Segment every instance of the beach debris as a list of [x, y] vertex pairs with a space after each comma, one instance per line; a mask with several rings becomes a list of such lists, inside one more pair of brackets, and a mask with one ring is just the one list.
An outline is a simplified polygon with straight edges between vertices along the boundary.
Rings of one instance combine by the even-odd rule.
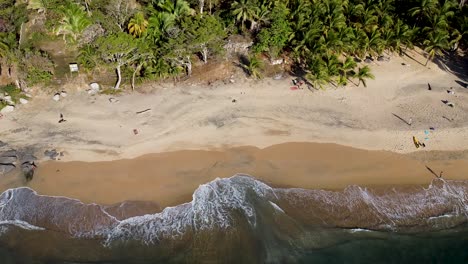
[[0, 110], [0, 113], [4, 114], [7, 113], [14, 111], [15, 107], [16, 106], [10, 105], [8, 105], [4, 107]]
[[133, 129], [133, 131], [134, 135], [138, 135], [139, 131], [137, 129]]
[[112, 103], [118, 103], [119, 101], [120, 100], [111, 97], [110, 99], [109, 97], [109, 102]]
[[441, 117], [449, 121], [450, 122], [454, 120], [453, 118], [449, 118], [445, 116], [443, 116]]
[[412, 118], [409, 118], [408, 125], [411, 126], [413, 121]]
[[443, 103], [448, 106], [453, 107], [456, 105], [454, 103], [447, 100], [442, 100]]
[[273, 79], [275, 80], [279, 80], [283, 79], [283, 74], [281, 73], [274, 75]]
[[412, 120], [411, 117], [409, 121], [407, 121], [398, 115], [394, 113], [391, 114], [396, 117], [403, 122], [409, 126], [411, 126], [412, 122]]
[[236, 103], [238, 101], [236, 99], [232, 99], [232, 103]]
[[435, 177], [440, 178], [443, 172], [442, 170], [439, 175], [434, 172], [431, 168], [426, 165], [425, 164], [426, 169], [434, 175]]
[[425, 144], [420, 142], [414, 135], [413, 137], [413, 142], [416, 148], [419, 148], [421, 145], [421, 147], [425, 147]]
[[298, 90], [299, 89], [298, 86], [292, 86], [291, 85], [290, 90]]
[[55, 149], [51, 149], [53, 150], [48, 150], [44, 151], [44, 155], [48, 157], [52, 160], [56, 160], [56, 158], [61, 154]]
[[21, 104], [27, 104], [28, 102], [29, 101], [23, 98], [20, 98], [19, 101]]
[[428, 84], [428, 90], [432, 90], [432, 88], [429, 82]]
[[55, 101], [59, 101], [60, 99], [60, 93], [55, 93], [53, 97], [54, 102]]
[[404, 63], [401, 63], [401, 65], [409, 67], [412, 65], [402, 62]]
[[436, 129], [433, 127], [429, 127], [430, 130], [434, 131]]
[[65, 120], [63, 115], [64, 114], [60, 113], [60, 121], [59, 119], [58, 123], [62, 123], [68, 121], [66, 120]]
[[66, 91], [61, 91], [60, 94], [60, 96], [64, 97], [68, 97], [66, 96], [68, 95]]
[[452, 90], [447, 90], [447, 93], [450, 94], [454, 95], [456, 93]]
[[147, 109], [141, 111], [137, 111], [136, 114], [139, 114], [144, 113], [148, 111], [151, 111], [151, 108], [147, 108]]

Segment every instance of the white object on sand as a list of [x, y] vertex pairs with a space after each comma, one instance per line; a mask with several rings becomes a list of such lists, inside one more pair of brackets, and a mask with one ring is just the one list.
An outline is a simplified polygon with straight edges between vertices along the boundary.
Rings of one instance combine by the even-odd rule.
[[60, 95], [61, 94], [57, 93], [53, 96], [53, 100], [55, 101], [59, 101], [60, 99]]
[[6, 106], [0, 110], [0, 113], [8, 113], [14, 111], [15, 107], [11, 105], [8, 105]]
[[60, 94], [60, 96], [65, 97], [67, 96], [67, 92], [66, 91], [62, 91]]
[[23, 98], [20, 98], [19, 101], [21, 104], [27, 104], [28, 102], [29, 101]]

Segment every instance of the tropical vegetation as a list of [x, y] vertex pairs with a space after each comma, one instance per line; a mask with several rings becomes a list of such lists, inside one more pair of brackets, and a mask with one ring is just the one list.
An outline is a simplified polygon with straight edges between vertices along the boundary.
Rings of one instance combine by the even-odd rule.
[[[245, 63], [239, 63], [253, 78], [260, 78], [262, 60], [286, 58], [293, 62], [292, 68], [316, 87], [323, 87], [329, 83], [337, 87], [353, 83], [366, 86], [366, 79], [374, 77], [363, 61], [372, 61], [383, 55], [395, 54], [404, 55], [408, 49], [418, 46], [424, 51], [427, 61], [420, 64], [427, 65], [429, 61], [450, 52], [466, 51], [468, 34], [468, 5], [459, 0], [285, 0], [133, 0], [0, 0], [0, 60], [2, 69], [16, 68], [23, 73], [16, 75], [27, 83], [50, 79], [53, 72], [47, 53], [30, 41], [24, 40], [23, 27], [30, 17], [39, 17], [45, 20], [43, 34], [51, 37], [59, 35], [80, 54], [78, 60], [82, 68], [91, 70], [98, 68], [117, 73], [115, 89], [119, 89], [123, 76], [131, 76], [133, 88], [136, 81], [185, 76], [191, 76], [194, 62], [198, 61], [203, 65], [224, 53], [224, 46], [230, 36], [239, 35], [254, 41]], [[45, 68], [39, 67], [40, 63], [50, 66]]]

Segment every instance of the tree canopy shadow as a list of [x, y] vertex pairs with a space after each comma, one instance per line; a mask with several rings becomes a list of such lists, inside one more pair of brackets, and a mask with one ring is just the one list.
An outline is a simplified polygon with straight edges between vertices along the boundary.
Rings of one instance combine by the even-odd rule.
[[458, 77], [461, 80], [456, 82], [465, 88], [467, 88], [468, 78], [468, 60], [467, 56], [463, 56], [455, 52], [443, 51], [443, 56], [436, 56], [433, 61], [442, 69], [451, 73]]

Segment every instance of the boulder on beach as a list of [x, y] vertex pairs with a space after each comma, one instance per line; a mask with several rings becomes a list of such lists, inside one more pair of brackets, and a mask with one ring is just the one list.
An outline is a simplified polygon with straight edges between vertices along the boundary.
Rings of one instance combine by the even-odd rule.
[[55, 150], [57, 149], [51, 149], [53, 150], [48, 150], [44, 151], [44, 155], [48, 157], [52, 160], [54, 160], [58, 157], [60, 153]]
[[19, 101], [21, 104], [27, 104], [28, 102], [29, 101], [23, 98], [20, 98]]
[[12, 105], [8, 105], [6, 106], [0, 110], [0, 113], [3, 113], [1, 114], [6, 113], [13, 112], [15, 108], [16, 107]]
[[60, 99], [60, 95], [61, 94], [57, 93], [53, 96], [53, 100], [55, 101], [59, 101]]

